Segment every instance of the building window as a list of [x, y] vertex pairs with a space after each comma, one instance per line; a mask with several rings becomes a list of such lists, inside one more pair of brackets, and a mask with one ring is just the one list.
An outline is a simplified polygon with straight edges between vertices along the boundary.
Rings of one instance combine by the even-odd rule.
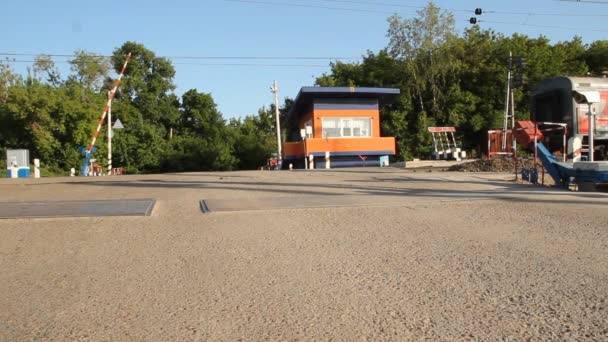
[[323, 138], [355, 137], [371, 137], [371, 117], [364, 118], [356, 117], [354, 118], [322, 118], [322, 126]]

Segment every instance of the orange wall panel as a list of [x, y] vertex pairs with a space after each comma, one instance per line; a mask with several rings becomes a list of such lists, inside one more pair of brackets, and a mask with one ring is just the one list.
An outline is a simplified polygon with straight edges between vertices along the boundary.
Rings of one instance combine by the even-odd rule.
[[350, 152], [373, 151], [391, 151], [393, 155], [395, 152], [395, 137], [384, 137], [382, 138], [351, 138], [309, 139], [306, 140], [306, 148], [308, 153], [315, 152]]
[[379, 117], [379, 110], [314, 110], [314, 117], [355, 117], [359, 116], [372, 117]]
[[283, 143], [282, 148], [282, 153], [284, 157], [287, 156], [303, 156], [305, 155], [304, 146], [304, 142], [300, 141], [301, 142], [287, 142]]

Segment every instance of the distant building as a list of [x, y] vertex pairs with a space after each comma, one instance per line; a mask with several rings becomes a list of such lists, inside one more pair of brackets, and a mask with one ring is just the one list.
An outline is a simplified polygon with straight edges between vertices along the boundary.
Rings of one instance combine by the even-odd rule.
[[296, 98], [293, 106], [288, 115], [288, 125], [291, 129], [292, 136], [287, 139], [283, 146], [283, 167], [287, 168], [290, 163], [296, 168], [303, 168], [305, 164], [305, 156], [313, 160], [315, 168], [325, 168], [327, 154], [329, 154], [331, 168], [350, 166], [379, 166], [383, 163], [388, 164], [388, 155], [395, 155], [395, 137], [380, 137], [380, 109], [385, 105], [393, 101], [400, 93], [399, 89], [387, 88], [345, 87], [303, 87]]

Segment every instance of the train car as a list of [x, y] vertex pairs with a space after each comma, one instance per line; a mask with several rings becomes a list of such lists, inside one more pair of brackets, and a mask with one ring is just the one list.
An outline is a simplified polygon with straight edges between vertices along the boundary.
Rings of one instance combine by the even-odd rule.
[[[593, 105], [596, 115], [594, 137], [595, 160], [606, 160], [608, 148], [608, 109], [606, 105], [608, 101], [608, 78], [572, 77], [557, 77], [544, 80], [537, 84], [531, 95], [531, 119], [536, 122], [550, 122], [567, 124], [569, 138], [576, 135], [581, 136], [585, 147], [588, 143], [589, 124], [588, 119], [588, 104], [576, 104], [571, 91], [591, 90], [600, 92], [601, 102]], [[550, 148], [557, 150], [562, 143], [562, 138], [558, 136], [554, 137], [549, 136], [547, 141]]]

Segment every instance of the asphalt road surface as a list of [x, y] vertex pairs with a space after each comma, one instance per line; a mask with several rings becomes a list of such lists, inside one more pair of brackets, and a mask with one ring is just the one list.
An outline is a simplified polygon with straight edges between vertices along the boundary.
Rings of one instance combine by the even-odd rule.
[[[1, 201], [57, 201], [131, 199], [149, 198], [157, 200], [150, 216], [13, 219], [0, 219], [0, 341], [54, 340], [126, 341], [393, 340], [608, 340], [608, 194], [570, 192], [513, 183], [511, 175], [408, 171], [394, 168], [365, 168], [324, 171], [196, 173], [159, 175], [25, 180], [0, 180]], [[201, 199], [207, 205], [208, 213], [201, 212]]]

